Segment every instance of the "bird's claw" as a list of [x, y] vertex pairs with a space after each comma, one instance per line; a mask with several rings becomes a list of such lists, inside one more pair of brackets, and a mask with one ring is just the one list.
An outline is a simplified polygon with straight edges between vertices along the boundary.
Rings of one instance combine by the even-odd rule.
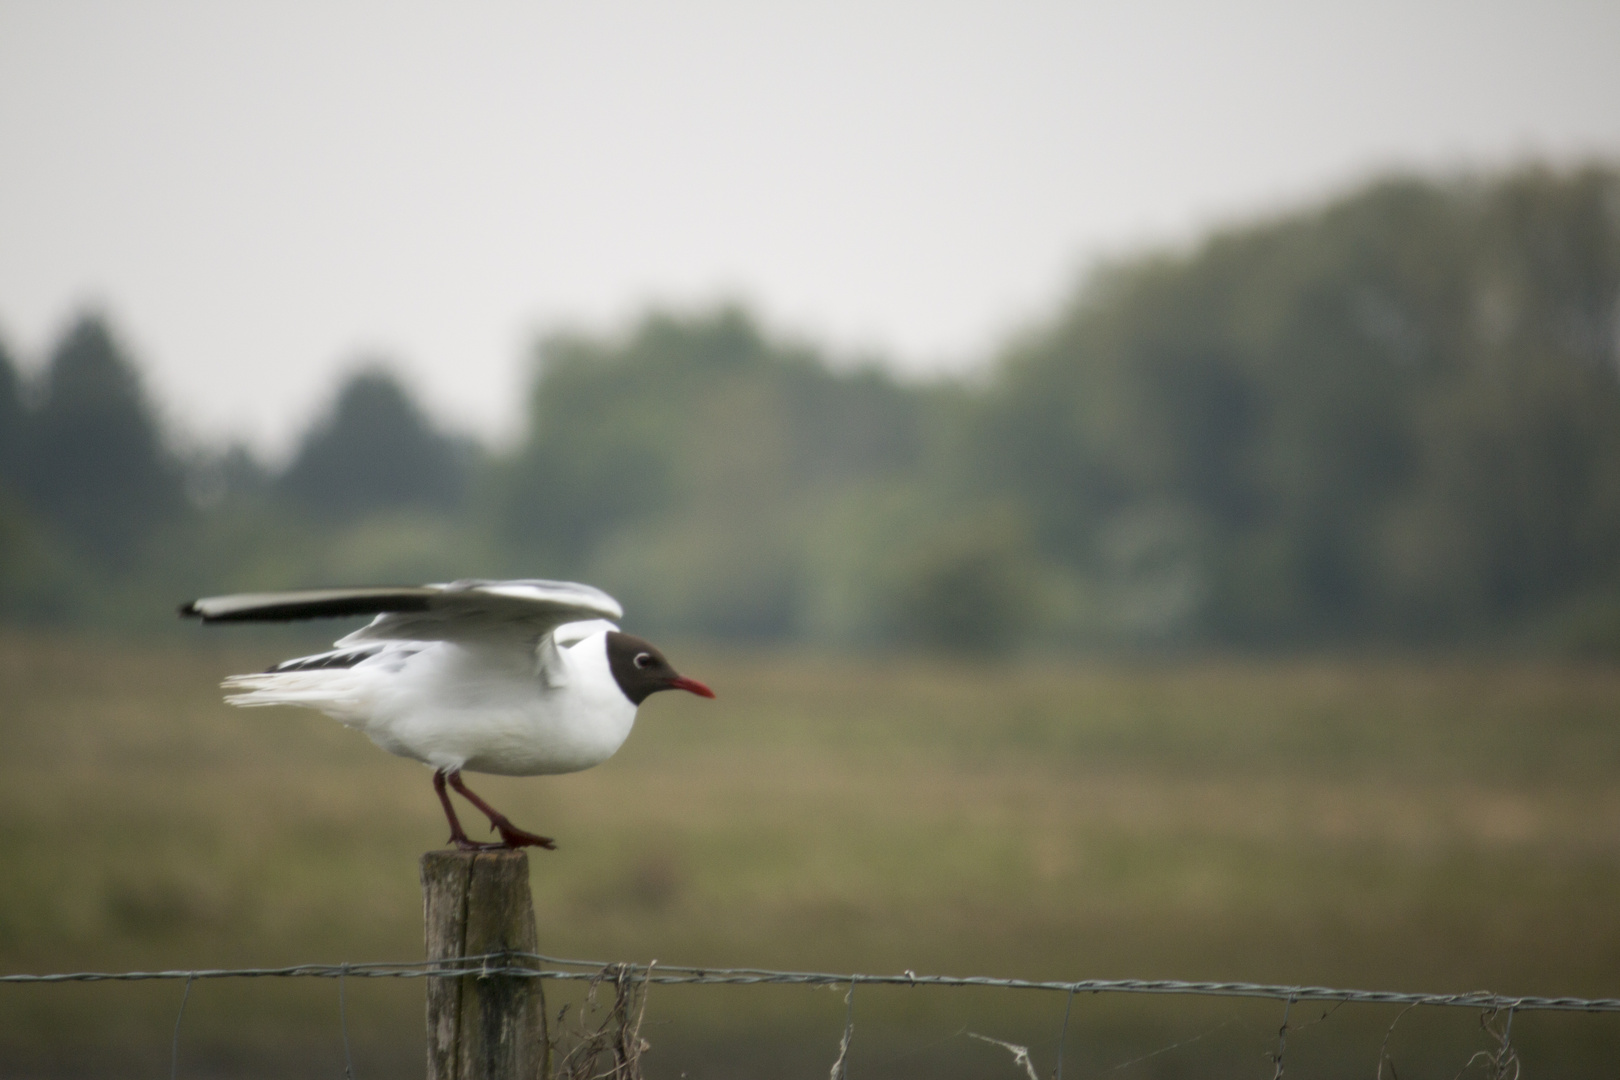
[[554, 839], [527, 832], [514, 826], [495, 826], [501, 836], [501, 842], [481, 842], [475, 841], [464, 835], [452, 835], [448, 840], [457, 850], [477, 852], [511, 850], [523, 847], [534, 846], [555, 851], [556, 845]]
[[553, 839], [528, 832], [508, 824], [496, 824], [496, 828], [502, 838], [503, 843], [497, 846], [509, 848], [518, 848], [528, 846], [535, 846], [554, 851], [556, 846]]
[[460, 836], [451, 835], [448, 842], [460, 851], [484, 851], [505, 849], [505, 844], [477, 842], [472, 840], [464, 835]]

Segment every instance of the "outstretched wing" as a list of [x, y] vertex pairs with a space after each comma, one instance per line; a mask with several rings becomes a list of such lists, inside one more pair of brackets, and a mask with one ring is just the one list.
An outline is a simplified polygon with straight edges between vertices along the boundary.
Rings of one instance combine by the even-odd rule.
[[541, 580], [464, 580], [451, 583], [409, 587], [360, 587], [227, 595], [196, 600], [180, 608], [181, 615], [200, 617], [204, 622], [281, 621], [374, 614], [372, 623], [342, 638], [339, 645], [378, 640], [460, 640], [476, 638], [537, 641], [563, 624], [585, 620], [622, 618], [622, 607], [603, 591], [582, 584]]
[[431, 600], [442, 592], [443, 586], [419, 586], [415, 587], [381, 587], [335, 588], [236, 594], [198, 599], [182, 606], [179, 611], [182, 616], [200, 617], [204, 623], [246, 621], [290, 621], [396, 612], [427, 611]]

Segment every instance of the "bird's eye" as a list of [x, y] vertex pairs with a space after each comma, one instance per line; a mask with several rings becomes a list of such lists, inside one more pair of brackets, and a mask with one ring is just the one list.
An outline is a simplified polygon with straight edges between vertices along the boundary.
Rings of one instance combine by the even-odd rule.
[[636, 655], [633, 660], [634, 665], [639, 669], [646, 669], [652, 666], [655, 662], [653, 656], [647, 652], [641, 652]]

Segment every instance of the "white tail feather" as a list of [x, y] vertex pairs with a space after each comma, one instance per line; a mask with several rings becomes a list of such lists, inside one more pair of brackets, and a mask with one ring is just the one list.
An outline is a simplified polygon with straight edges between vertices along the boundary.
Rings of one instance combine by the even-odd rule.
[[239, 707], [257, 707], [282, 705], [314, 708], [347, 723], [363, 717], [363, 705], [348, 671], [339, 669], [238, 675], [228, 677], [220, 685], [228, 692], [225, 701]]

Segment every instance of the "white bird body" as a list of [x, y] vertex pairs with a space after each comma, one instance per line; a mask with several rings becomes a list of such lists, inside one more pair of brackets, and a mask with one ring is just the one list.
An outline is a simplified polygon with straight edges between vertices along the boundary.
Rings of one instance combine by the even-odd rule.
[[441, 769], [523, 776], [576, 772], [602, 763], [621, 747], [632, 729], [637, 709], [614, 681], [607, 654], [607, 630], [598, 631], [570, 645], [555, 647], [543, 668], [534, 649], [504, 647], [490, 642], [386, 642], [350, 667], [296, 669], [296, 664], [344, 654], [340, 651], [286, 662], [288, 670], [230, 677], [228, 702], [241, 706], [297, 705], [314, 708], [367, 735], [379, 748]]
[[264, 673], [230, 676], [224, 683], [229, 703], [245, 707], [288, 705], [314, 708], [367, 735], [382, 750], [429, 764], [457, 846], [476, 846], [461, 831], [443, 786], [447, 782], [485, 811], [507, 845], [550, 842], [517, 829], [465, 788], [458, 776], [462, 770], [517, 776], [570, 773], [600, 764], [617, 751], [630, 734], [640, 702], [659, 689], [682, 689], [712, 698], [703, 684], [676, 674], [656, 648], [619, 630], [609, 619], [623, 614], [615, 600], [588, 586], [546, 581], [468, 582], [405, 588], [340, 589], [214, 597], [196, 601], [180, 610], [208, 621], [280, 620], [369, 613], [377, 616], [369, 625], [339, 640], [331, 651], [281, 662]]

